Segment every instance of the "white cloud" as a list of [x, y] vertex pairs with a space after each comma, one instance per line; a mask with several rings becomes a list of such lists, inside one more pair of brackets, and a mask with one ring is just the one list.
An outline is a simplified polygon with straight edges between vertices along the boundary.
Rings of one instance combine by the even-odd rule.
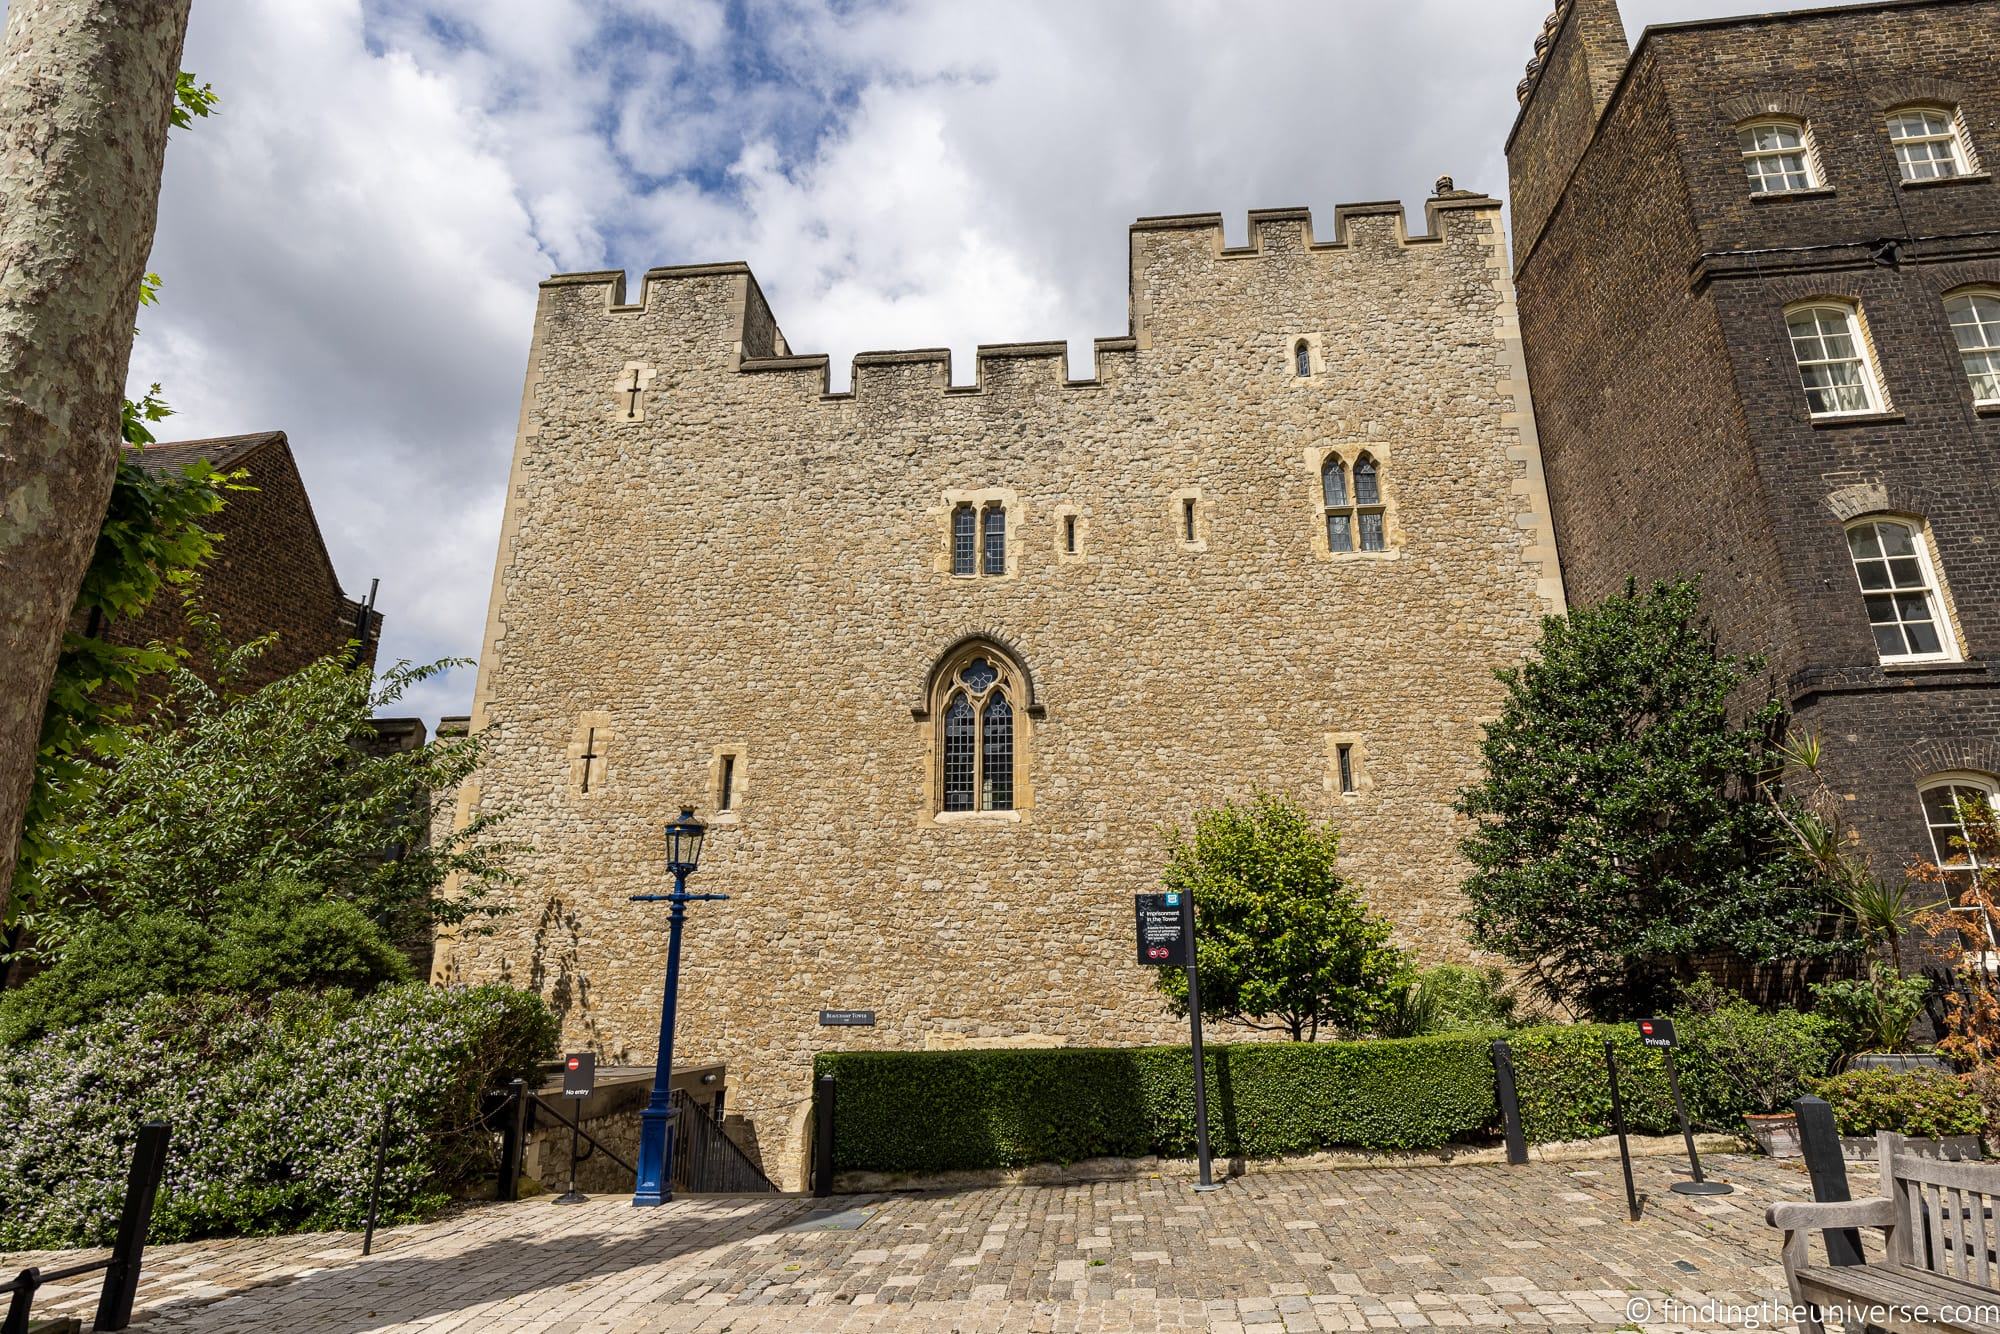
[[[185, 63], [218, 86], [221, 114], [172, 137], [154, 265], [168, 279], [164, 306], [147, 312], [132, 377], [164, 382], [179, 436], [284, 427], [290, 434], [336, 562], [351, 592], [382, 576], [388, 657], [470, 656], [478, 650], [537, 279], [553, 270], [749, 258], [795, 349], [847, 357], [872, 347], [950, 345], [963, 380], [976, 343], [1062, 337], [1076, 347], [1125, 329], [1125, 225], [1139, 214], [1220, 210], [1237, 239], [1248, 208], [1400, 197], [1417, 205], [1438, 173], [1495, 193], [1505, 189], [1501, 142], [1516, 110], [1512, 90], [1547, 7], [1545, 0], [1420, 0], [1396, 5], [1037, 0], [998, 5], [748, 0], [198, 0]], [[1632, 0], [1628, 25], [1754, 8], [1734, 0]], [[466, 710], [472, 677], [457, 672], [412, 701], [426, 715]]]

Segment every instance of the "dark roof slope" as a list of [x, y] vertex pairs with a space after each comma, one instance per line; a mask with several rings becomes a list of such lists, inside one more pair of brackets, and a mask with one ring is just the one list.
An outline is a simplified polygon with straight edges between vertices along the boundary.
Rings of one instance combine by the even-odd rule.
[[159, 442], [143, 448], [129, 449], [135, 460], [146, 472], [157, 474], [178, 470], [190, 463], [204, 458], [219, 469], [229, 469], [270, 443], [288, 445], [284, 431], [267, 431], [256, 433], [182, 441]]

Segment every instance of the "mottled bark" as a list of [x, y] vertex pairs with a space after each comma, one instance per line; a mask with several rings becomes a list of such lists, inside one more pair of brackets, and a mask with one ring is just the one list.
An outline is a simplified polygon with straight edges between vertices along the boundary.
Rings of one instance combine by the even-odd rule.
[[164, 151], [190, 0], [10, 0], [0, 58], [0, 909], [9, 891], [44, 706], [60, 644], [109, 497], [119, 448], [119, 412], [131, 349], [139, 283], [153, 238]]

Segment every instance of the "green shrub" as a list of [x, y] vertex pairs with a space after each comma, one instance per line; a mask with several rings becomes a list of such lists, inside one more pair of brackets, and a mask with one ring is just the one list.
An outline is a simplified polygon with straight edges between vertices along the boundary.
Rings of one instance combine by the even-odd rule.
[[[1076, 1049], [1054, 1048], [914, 1053], [822, 1053], [814, 1069], [838, 1080], [835, 1161], [840, 1169], [929, 1172], [1073, 1161], [1092, 1156], [1193, 1155], [1192, 1064], [1185, 1048]], [[1434, 1146], [1484, 1130], [1496, 1115], [1487, 1037], [1456, 1036], [1390, 1041], [1212, 1046], [1206, 1049], [1212, 1145], [1217, 1154], [1268, 1157], [1343, 1146], [1394, 1149]]]
[[55, 1030], [84, 1023], [110, 1010], [155, 994], [178, 995], [224, 990], [262, 997], [282, 990], [336, 987], [360, 993], [410, 977], [410, 963], [354, 904], [325, 897], [316, 887], [282, 880], [242, 899], [209, 924], [176, 913], [162, 912], [99, 920], [69, 941], [53, 965], [19, 988], [0, 995], [0, 1046], [11, 1046]]
[[1687, 1003], [1675, 1016], [1684, 1053], [1679, 1057], [1683, 1089], [1693, 1119], [1720, 1128], [1737, 1129], [1742, 1114], [1779, 1112], [1808, 1090], [1809, 1081], [1830, 1073], [1843, 1052], [1843, 1027], [1823, 1015], [1785, 1010], [1769, 1012], [1711, 986], [1698, 986], [1685, 992]]
[[156, 997], [0, 1053], [0, 1237], [0, 1250], [105, 1245], [114, 1229], [137, 1126], [144, 1119], [165, 1119], [172, 1125], [168, 1165], [151, 1235], [157, 1242], [231, 1233], [360, 1226], [365, 1213], [375, 1134], [385, 1099], [393, 1101], [395, 1119], [383, 1182], [382, 1217], [395, 1221], [423, 1216], [447, 1202], [456, 1187], [491, 1167], [491, 1137], [478, 1128], [480, 1095], [498, 1081], [527, 1074], [555, 1049], [555, 1023], [538, 997], [498, 986], [447, 990], [402, 984], [366, 996], [286, 992], [260, 1002], [238, 996]]
[[1919, 1070], [1905, 1073], [1883, 1070], [1853, 1070], [1813, 1082], [1811, 1090], [1831, 1104], [1839, 1132], [1844, 1135], [1871, 1135], [1883, 1129], [1922, 1138], [1980, 1134], [1987, 1120], [1979, 1097], [1961, 1077], [1937, 1070]]
[[1921, 1013], [1931, 988], [1930, 980], [1922, 976], [1901, 976], [1889, 964], [1874, 963], [1867, 979], [1844, 979], [1816, 984], [1812, 989], [1815, 1008], [1842, 1026], [1844, 1049], [1849, 1052], [1901, 1049], [1908, 1043], [1911, 1028]]
[[1518, 999], [1510, 990], [1500, 967], [1440, 964], [1414, 971], [1391, 1000], [1378, 1032], [1385, 1037], [1408, 1037], [1428, 1034], [1494, 1030], [1507, 1027], [1513, 1021]]

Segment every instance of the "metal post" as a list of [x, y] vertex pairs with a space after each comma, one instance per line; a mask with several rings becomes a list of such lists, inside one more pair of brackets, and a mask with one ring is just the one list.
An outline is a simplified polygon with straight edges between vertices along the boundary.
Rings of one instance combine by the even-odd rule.
[[658, 1205], [671, 1200], [672, 1116], [670, 1101], [672, 1058], [681, 935], [686, 911], [685, 871], [675, 870], [675, 890], [671, 900], [669, 948], [654, 1085], [642, 1118], [634, 1200], [634, 1206]]
[[1183, 933], [1188, 952], [1186, 970], [1191, 1037], [1198, 1162], [1197, 1191], [1212, 1191], [1220, 1188], [1212, 1179], [1212, 1168], [1205, 1080], [1205, 1064], [1199, 995], [1197, 947], [1192, 893], [1182, 893]]
[[169, 1126], [166, 1122], [152, 1121], [141, 1124], [112, 1255], [101, 1292], [93, 1327], [103, 1332], [127, 1329], [136, 1297], [144, 1246], [163, 1173], [169, 1139]]
[[1507, 1160], [1510, 1165], [1524, 1165], [1529, 1161], [1519, 1107], [1515, 1071], [1512, 1063], [1510, 1046], [1505, 1039], [1494, 1039], [1490, 1047], [1495, 1073], [1495, 1093], [1503, 1121]]
[[826, 1198], [832, 1194], [834, 1170], [834, 1144], [836, 1081], [833, 1075], [822, 1075], [816, 1079], [814, 1110], [815, 1129], [813, 1171], [813, 1195], [817, 1198]]
[[0, 1324], [0, 1334], [28, 1334], [32, 1305], [40, 1283], [40, 1270], [32, 1266], [21, 1271], [16, 1280], [16, 1284], [4, 1324]]
[[1678, 1080], [1673, 1048], [1669, 1047], [1661, 1052], [1674, 1104], [1691, 1168], [1692, 1181], [1674, 1181], [1669, 1188], [1672, 1192], [1687, 1195], [1719, 1195], [1733, 1193], [1733, 1187], [1725, 1183], [1707, 1181], [1704, 1176]]
[[580, 1115], [583, 1098], [571, 1096], [568, 1100], [572, 1105], [572, 1118], [569, 1153], [568, 1189], [551, 1202], [558, 1205], [581, 1204], [589, 1198], [577, 1190], [576, 1179], [580, 1133]]
[[1619, 1147], [1630, 1220], [1636, 1223], [1642, 1214], [1636, 1190], [1619, 1089], [1617, 1066], [1613, 1041], [1605, 1040], [1604, 1048], [1608, 1074], [1612, 1117]]
[[362, 1253], [364, 1257], [372, 1254], [372, 1246], [379, 1210], [380, 1195], [386, 1160], [386, 1150], [391, 1128], [392, 1114], [392, 1102], [385, 1099], [382, 1110], [374, 1161], [370, 1195]]
[[496, 1200], [510, 1202], [518, 1200], [521, 1165], [525, 1142], [528, 1107], [528, 1092], [525, 1080], [515, 1079], [509, 1085], [511, 1100], [503, 1126], [499, 1178], [496, 1184]]
[[[1846, 1201], [1851, 1199], [1842, 1152], [1831, 1105], [1822, 1099], [1806, 1095], [1795, 1101], [1792, 1106], [1797, 1116], [1802, 1151], [1816, 1200], [1828, 1202]], [[1858, 1231], [1851, 1228], [1825, 1230], [1823, 1234], [1829, 1263], [1835, 1266], [1846, 1266], [1864, 1263]]]

